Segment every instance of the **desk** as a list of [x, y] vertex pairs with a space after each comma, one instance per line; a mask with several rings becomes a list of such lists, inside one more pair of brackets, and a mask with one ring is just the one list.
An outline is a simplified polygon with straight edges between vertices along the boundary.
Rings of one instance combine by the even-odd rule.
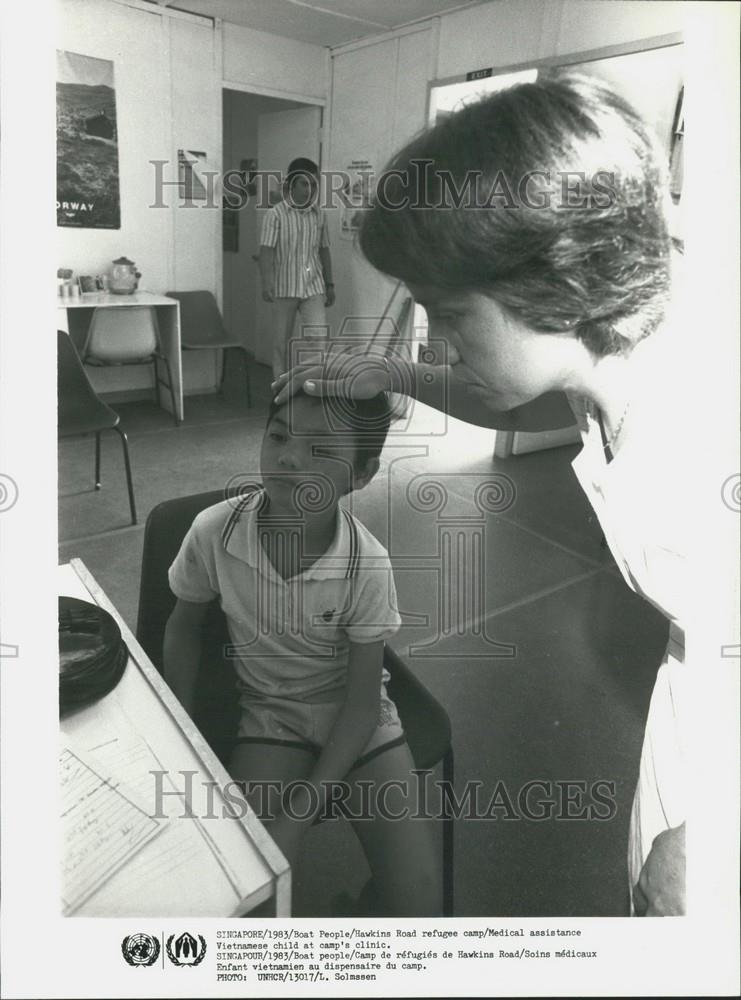
[[[223, 788], [230, 778], [83, 563], [76, 559], [59, 567], [58, 593], [98, 604], [116, 619], [131, 656], [117, 688], [98, 702], [61, 720], [61, 753], [72, 751], [106, 784], [131, 793], [148, 816], [166, 814], [159, 822], [162, 828], [70, 914], [75, 916], [158, 917], [174, 916], [227, 917], [244, 915], [267, 899], [274, 898], [276, 916], [290, 916], [290, 870], [287, 862], [252, 811], [232, 787], [226, 800]], [[169, 792], [157, 801], [155, 786], [157, 780], [149, 771], [166, 772], [161, 786]], [[195, 818], [184, 817], [186, 779], [191, 789], [190, 801]], [[236, 817], [221, 811], [237, 799], [241, 804]], [[192, 780], [185, 778], [181, 772], [192, 772]]]
[[[77, 299], [58, 299], [58, 308], [66, 310], [69, 333], [79, 350], [86, 339], [94, 308], [128, 308], [136, 306], [147, 306], [155, 309], [160, 333], [162, 353], [168, 358], [172, 374], [178, 421], [184, 420], [183, 401], [183, 387], [179, 301], [167, 297], [143, 291], [125, 295], [120, 295], [107, 292], [84, 293]], [[171, 405], [167, 393], [163, 392], [161, 397], [165, 407], [170, 411]]]

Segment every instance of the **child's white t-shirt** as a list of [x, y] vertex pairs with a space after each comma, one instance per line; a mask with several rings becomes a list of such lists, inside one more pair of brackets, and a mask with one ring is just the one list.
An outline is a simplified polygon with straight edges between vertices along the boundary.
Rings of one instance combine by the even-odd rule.
[[350, 643], [367, 643], [391, 637], [401, 625], [391, 564], [386, 549], [355, 517], [338, 505], [335, 536], [327, 551], [308, 570], [286, 582], [272, 565], [261, 542], [258, 512], [266, 496], [260, 487], [253, 492], [206, 509], [196, 517], [169, 572], [170, 587], [177, 598], [202, 604], [218, 598], [227, 620], [238, 683], [242, 691], [307, 701], [324, 701], [339, 697], [345, 685]]

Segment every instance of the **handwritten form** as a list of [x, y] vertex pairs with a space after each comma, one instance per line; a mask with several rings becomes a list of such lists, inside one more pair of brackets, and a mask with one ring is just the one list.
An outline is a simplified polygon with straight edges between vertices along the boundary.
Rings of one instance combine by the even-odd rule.
[[121, 789], [103, 777], [70, 748], [64, 748], [59, 757], [62, 819], [62, 833], [65, 845], [62, 875], [62, 895], [65, 914], [71, 914], [143, 846], [163, 829], [163, 825], [149, 816]]

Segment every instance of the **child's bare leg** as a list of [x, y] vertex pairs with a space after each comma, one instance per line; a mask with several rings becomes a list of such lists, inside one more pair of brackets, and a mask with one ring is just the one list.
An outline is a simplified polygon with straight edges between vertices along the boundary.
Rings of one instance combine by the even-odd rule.
[[[324, 295], [316, 295], [300, 301], [299, 306], [299, 335], [302, 347], [301, 352], [301, 363], [321, 362], [329, 337], [324, 299]], [[317, 347], [316, 353], [309, 349], [309, 341], [315, 342]]]
[[270, 823], [281, 811], [281, 797], [285, 789], [294, 781], [307, 779], [316, 763], [312, 753], [297, 748], [255, 743], [237, 744], [231, 758], [229, 772], [234, 781], [246, 784], [248, 802], [269, 831]]
[[287, 370], [291, 360], [288, 356], [288, 345], [291, 339], [299, 303], [299, 298], [277, 298], [274, 303], [275, 317], [275, 324], [273, 334], [273, 342], [272, 363], [274, 379]]
[[[431, 819], [414, 818], [418, 808], [417, 779], [411, 772], [414, 765], [408, 746], [402, 745], [384, 751], [350, 774], [347, 780], [354, 784], [349, 803], [353, 816], [360, 814], [362, 802], [370, 803], [371, 819], [353, 819], [353, 826], [362, 846], [371, 869], [381, 915], [399, 917], [440, 916], [442, 911], [439, 861], [435, 848]], [[361, 791], [357, 782], [372, 782], [370, 793]], [[393, 820], [389, 815], [401, 815]]]
[[[229, 771], [233, 780], [244, 785], [250, 805], [269, 833], [272, 821], [280, 813], [282, 792], [294, 781], [306, 779], [311, 772], [315, 762], [313, 755], [303, 750], [263, 744], [238, 744], [232, 754]], [[274, 916], [274, 902], [270, 899], [260, 905], [248, 915], [254, 919]]]

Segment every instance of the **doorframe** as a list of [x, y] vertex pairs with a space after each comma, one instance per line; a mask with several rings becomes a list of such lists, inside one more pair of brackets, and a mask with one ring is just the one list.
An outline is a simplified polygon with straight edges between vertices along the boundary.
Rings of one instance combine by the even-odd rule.
[[325, 107], [328, 103], [326, 98], [273, 88], [251, 83], [244, 83], [227, 80], [222, 80], [222, 90], [233, 90], [272, 98], [298, 102], [316, 106]]
[[[323, 158], [326, 154], [325, 139], [325, 128], [327, 120], [327, 113], [330, 102], [328, 98], [287, 91], [256, 84], [231, 81], [222, 78], [221, 87], [220, 115], [224, 101], [224, 92], [229, 90], [261, 97], [267, 97], [279, 100], [290, 101], [316, 107], [320, 109], [319, 142], [319, 165], [321, 170]], [[222, 215], [219, 211], [217, 266], [218, 297], [221, 301], [222, 314], [226, 313], [226, 304], [224, 294], [224, 259], [222, 221]], [[222, 154], [222, 169], [223, 171], [224, 119], [221, 114], [220, 125], [220, 138]]]

